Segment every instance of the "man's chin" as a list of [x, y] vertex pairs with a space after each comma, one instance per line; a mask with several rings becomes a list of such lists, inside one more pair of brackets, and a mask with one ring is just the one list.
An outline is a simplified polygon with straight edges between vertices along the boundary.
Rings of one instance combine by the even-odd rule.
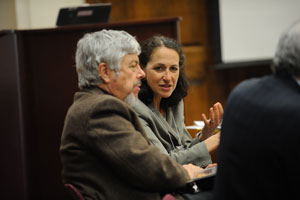
[[134, 106], [135, 105], [137, 101], [137, 97], [132, 93], [130, 93], [125, 99], [124, 101], [131, 106]]

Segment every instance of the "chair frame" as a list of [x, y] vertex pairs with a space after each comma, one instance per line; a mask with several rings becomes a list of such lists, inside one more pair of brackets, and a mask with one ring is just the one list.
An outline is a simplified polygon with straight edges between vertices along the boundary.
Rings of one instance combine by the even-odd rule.
[[72, 196], [73, 200], [85, 200], [85, 199], [79, 191], [75, 186], [69, 183], [65, 183], [67, 184], [64, 184], [64, 186], [70, 195]]

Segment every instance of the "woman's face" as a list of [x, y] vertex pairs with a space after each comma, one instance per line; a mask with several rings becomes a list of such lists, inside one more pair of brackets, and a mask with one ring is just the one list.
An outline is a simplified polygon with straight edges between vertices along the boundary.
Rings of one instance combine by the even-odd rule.
[[146, 76], [147, 83], [154, 93], [154, 98], [157, 99], [166, 98], [170, 97], [172, 93], [176, 87], [179, 75], [179, 57], [178, 53], [174, 50], [166, 47], [159, 47], [154, 50], [151, 56], [149, 61], [144, 69]]

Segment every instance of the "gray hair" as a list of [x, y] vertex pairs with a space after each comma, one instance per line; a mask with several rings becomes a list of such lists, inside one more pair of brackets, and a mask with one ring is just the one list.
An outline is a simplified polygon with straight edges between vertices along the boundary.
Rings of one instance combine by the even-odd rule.
[[271, 69], [276, 74], [284, 76], [299, 76], [300, 74], [300, 22], [298, 21], [297, 23], [292, 26], [286, 31], [281, 35], [277, 48]]
[[77, 43], [76, 58], [76, 69], [78, 76], [78, 84], [79, 88], [87, 87], [93, 85], [98, 85], [104, 82], [98, 73], [98, 67], [100, 63], [106, 63], [110, 69], [114, 70], [118, 76], [120, 71], [121, 63], [123, 56], [129, 54], [140, 54], [140, 46], [136, 39], [131, 35], [124, 31], [108, 30], [103, 30], [92, 33], [85, 34]]

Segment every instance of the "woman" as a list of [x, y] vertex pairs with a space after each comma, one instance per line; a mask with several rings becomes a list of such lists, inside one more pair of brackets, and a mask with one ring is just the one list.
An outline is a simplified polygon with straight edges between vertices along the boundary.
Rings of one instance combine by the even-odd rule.
[[203, 113], [202, 116], [205, 126], [200, 134], [193, 140], [185, 127], [184, 120], [184, 110], [183, 97], [187, 96], [188, 85], [183, 73], [184, 57], [180, 45], [173, 39], [162, 36], [154, 36], [144, 41], [141, 45], [142, 51], [139, 57], [141, 66], [146, 74], [146, 78], [142, 82], [141, 90], [138, 95], [140, 100], [133, 107], [136, 111], [150, 141], [163, 152], [169, 155], [181, 164], [192, 163], [199, 166], [204, 167], [212, 163], [210, 153], [217, 149], [219, 142], [220, 133], [215, 134], [215, 129], [219, 124], [223, 113], [223, 109], [220, 103], [216, 103], [209, 111], [209, 120]]

